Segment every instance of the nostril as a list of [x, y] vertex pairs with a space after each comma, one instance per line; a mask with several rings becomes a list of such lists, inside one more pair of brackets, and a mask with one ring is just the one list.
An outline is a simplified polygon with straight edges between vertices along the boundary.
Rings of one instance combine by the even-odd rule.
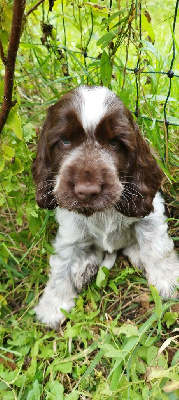
[[79, 199], [84, 200], [88, 198], [89, 199], [93, 199], [97, 196], [98, 196], [101, 190], [101, 185], [92, 183], [77, 183], [75, 186], [75, 192]]

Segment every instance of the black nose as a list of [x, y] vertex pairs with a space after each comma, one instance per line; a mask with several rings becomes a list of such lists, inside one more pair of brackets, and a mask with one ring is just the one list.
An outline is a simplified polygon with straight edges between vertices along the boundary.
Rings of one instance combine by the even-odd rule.
[[78, 198], [82, 200], [95, 198], [101, 191], [101, 185], [100, 185], [96, 183], [77, 183], [75, 186], [75, 192]]

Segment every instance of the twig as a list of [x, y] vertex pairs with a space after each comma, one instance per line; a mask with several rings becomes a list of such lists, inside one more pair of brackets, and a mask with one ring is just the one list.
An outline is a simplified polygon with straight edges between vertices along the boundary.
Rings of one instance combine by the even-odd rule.
[[1, 47], [1, 53], [3, 56], [5, 61], [5, 68], [4, 89], [3, 102], [0, 114], [0, 135], [7, 120], [10, 111], [16, 102], [12, 102], [12, 98], [14, 79], [15, 64], [19, 45], [22, 28], [22, 24], [24, 13], [26, 2], [26, 0], [14, 0], [13, 9], [13, 13], [11, 31], [9, 41], [8, 49], [7, 58], [4, 57], [4, 53]]
[[26, 14], [26, 17], [30, 15], [31, 13], [37, 9], [39, 5], [43, 3], [45, 0], [39, 0], [37, 4], [36, 2], [36, 6], [35, 4]]

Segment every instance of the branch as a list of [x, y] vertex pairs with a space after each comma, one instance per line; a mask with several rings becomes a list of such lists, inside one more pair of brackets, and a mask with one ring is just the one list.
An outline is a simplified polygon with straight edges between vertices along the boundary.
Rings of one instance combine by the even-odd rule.
[[30, 15], [33, 11], [37, 9], [39, 5], [45, 1], [46, 0], [39, 0], [37, 4], [32, 7], [26, 14], [26, 17]]
[[14, 79], [15, 64], [17, 56], [17, 53], [20, 41], [24, 13], [26, 2], [26, 0], [14, 0], [13, 9], [13, 13], [11, 31], [9, 41], [7, 57], [6, 59], [4, 56], [3, 50], [1, 46], [1, 54], [6, 62], [5, 63], [4, 91], [3, 100], [2, 106], [0, 114], [0, 135], [7, 120], [9, 113], [11, 109], [15, 103], [12, 102], [12, 98]]
[[2, 46], [1, 38], [0, 40], [0, 51], [1, 59], [4, 65], [6, 65], [6, 59], [4, 55], [3, 44]]

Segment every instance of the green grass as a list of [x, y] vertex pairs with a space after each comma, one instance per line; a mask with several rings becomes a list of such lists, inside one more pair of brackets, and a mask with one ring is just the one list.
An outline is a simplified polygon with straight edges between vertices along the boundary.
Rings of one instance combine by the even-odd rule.
[[[0, 142], [0, 215], [0, 255], [1, 275], [0, 292], [1, 316], [0, 339], [0, 400], [77, 400], [115, 400], [162, 399], [177, 400], [179, 395], [179, 378], [178, 324], [179, 305], [177, 300], [161, 300], [157, 292], [152, 286], [149, 290], [144, 276], [121, 255], [108, 275], [105, 269], [100, 271], [96, 280], [81, 293], [72, 312], [66, 315], [66, 319], [59, 332], [49, 331], [44, 325], [37, 322], [33, 309], [46, 283], [49, 271], [48, 259], [52, 251], [51, 243], [57, 228], [52, 212], [39, 209], [35, 203], [35, 190], [30, 170], [36, 147], [37, 136], [42, 125], [47, 107], [55, 102], [62, 93], [82, 83], [99, 84], [105, 79], [101, 56], [104, 50], [109, 54], [109, 47], [97, 46], [97, 41], [108, 32], [103, 19], [108, 17], [108, 13], [97, 14], [93, 7], [83, 5], [83, 1], [64, 4], [64, 20], [66, 31], [66, 47], [68, 51], [64, 50], [65, 39], [63, 27], [61, 2], [56, 0], [53, 12], [48, 14], [48, 1], [44, 6], [44, 13], [41, 6], [29, 16], [25, 24], [17, 59], [14, 97], [19, 101], [12, 111]], [[127, 71], [124, 79], [124, 66], [126, 62], [126, 50], [128, 54], [127, 68], [134, 68], [137, 63], [137, 54], [141, 50], [141, 67], [149, 71], [168, 71], [172, 56], [172, 36], [171, 32], [175, 3], [168, 0], [164, 3], [142, 2], [142, 11], [147, 10], [152, 18], [150, 24], [155, 36], [153, 52], [140, 49], [139, 44], [138, 17], [131, 22], [133, 32], [129, 45], [127, 36], [114, 56], [112, 75], [107, 57], [108, 75], [107, 86], [120, 95], [127, 107], [134, 111], [136, 100], [136, 82], [134, 73]], [[169, 232], [177, 246], [178, 229], [177, 208], [177, 139], [178, 127], [169, 125], [169, 136], [167, 140], [163, 124], [155, 122], [155, 117], [163, 121], [164, 100], [168, 92], [169, 80], [165, 75], [140, 74], [139, 88], [140, 117], [138, 121], [143, 134], [157, 152], [165, 177], [162, 187], [167, 205], [170, 211]], [[170, 99], [167, 106], [167, 118], [177, 121], [179, 79], [175, 77], [172, 81]], [[5, 51], [10, 27], [10, 13], [12, 2], [4, 1], [3, 17], [6, 23], [3, 33], [3, 42]], [[43, 46], [41, 40], [42, 34], [40, 22], [44, 14], [44, 21], [53, 25], [53, 34]], [[0, 95], [3, 96], [3, 76], [4, 66], [0, 64]], [[177, 51], [173, 69], [179, 76]], [[143, 26], [142, 39], [147, 40], [148, 33]], [[162, 162], [167, 147], [169, 162]], [[178, 48], [178, 30], [176, 26], [176, 51]], [[108, 1], [100, 1], [101, 6], [110, 6]], [[68, 62], [69, 76], [63, 73]], [[86, 60], [82, 54], [88, 43]], [[34, 5], [36, 1], [29, 1], [28, 10]], [[117, 3], [113, 1], [113, 11], [117, 12]], [[121, 9], [126, 8], [126, 2], [121, 0]], [[141, 119], [142, 114], [154, 120]], [[93, 34], [89, 40], [93, 20]], [[125, 28], [129, 22], [123, 22]], [[151, 95], [158, 96], [151, 100]]]

